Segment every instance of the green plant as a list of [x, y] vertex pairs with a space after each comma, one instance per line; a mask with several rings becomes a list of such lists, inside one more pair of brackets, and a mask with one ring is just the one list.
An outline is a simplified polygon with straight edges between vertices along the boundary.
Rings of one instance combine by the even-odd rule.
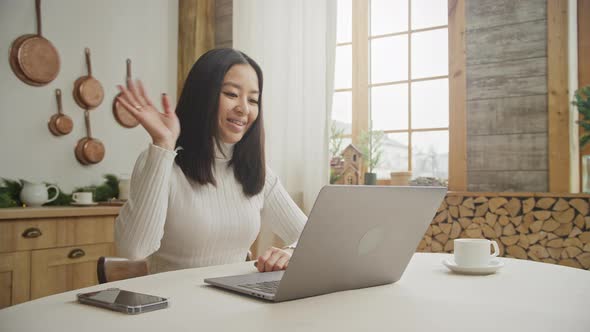
[[334, 171], [335, 170], [331, 168], [330, 171], [330, 184], [334, 184], [335, 183], [341, 178], [342, 174], [338, 174], [338, 173]]
[[[107, 201], [118, 196], [118, 178], [112, 174], [104, 174], [105, 182], [102, 184], [97, 186], [95, 185], [75, 188], [73, 192], [78, 192], [85, 191], [94, 193], [94, 200], [98, 202], [103, 201]], [[17, 207], [24, 205], [20, 200], [20, 192], [22, 189], [22, 179], [17, 180], [13, 180], [2, 178], [2, 183], [0, 186], [0, 208]], [[72, 204], [72, 194], [66, 193], [58, 187], [60, 191], [57, 199], [51, 202], [44, 204], [48, 206], [62, 206]]]
[[2, 186], [0, 186], [0, 208], [12, 207], [19, 206], [23, 206], [19, 196], [22, 188], [22, 180], [13, 180], [2, 178]]
[[378, 166], [380, 162], [382, 154], [382, 149], [385, 135], [383, 131], [363, 131], [360, 135], [359, 139], [360, 143], [359, 147], [364, 157], [367, 162], [368, 169], [368, 173], [373, 173], [374, 168]]
[[590, 140], [590, 86], [586, 86], [581, 88], [574, 93], [574, 101], [571, 103], [576, 106], [579, 113], [580, 113], [581, 117], [577, 122], [584, 130], [584, 134], [580, 138], [580, 148], [586, 145]]

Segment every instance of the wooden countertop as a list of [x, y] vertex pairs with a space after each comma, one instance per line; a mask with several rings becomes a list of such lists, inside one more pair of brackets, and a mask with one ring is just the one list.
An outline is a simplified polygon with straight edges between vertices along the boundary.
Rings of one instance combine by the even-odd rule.
[[110, 215], [115, 216], [119, 214], [120, 206], [97, 206], [85, 207], [63, 206], [57, 206], [53, 207], [43, 207], [13, 208], [4, 208], [0, 209], [0, 221], [6, 220], [38, 218], [57, 217], [97, 216], [101, 216]]

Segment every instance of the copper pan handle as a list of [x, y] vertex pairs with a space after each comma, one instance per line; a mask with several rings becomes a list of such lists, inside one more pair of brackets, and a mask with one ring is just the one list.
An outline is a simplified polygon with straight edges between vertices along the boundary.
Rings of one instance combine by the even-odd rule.
[[89, 48], [85, 48], [86, 61], [88, 72], [88, 76], [92, 76], [91, 58], [90, 57], [90, 50]]
[[35, 4], [36, 10], [37, 29], [37, 33], [40, 37], [42, 34], [41, 13], [41, 0], [36, 0], [36, 6]]
[[127, 59], [126, 62], [126, 78], [127, 80], [131, 80], [132, 75], [131, 72], [131, 59]]
[[58, 109], [58, 113], [60, 114], [64, 113], [62, 111], [62, 107], [61, 90], [59, 89], [57, 89], [55, 90], [57, 103]]
[[90, 121], [90, 117], [89, 112], [86, 108], [85, 113], [85, 120], [87, 136], [88, 138], [92, 138], [91, 132]]

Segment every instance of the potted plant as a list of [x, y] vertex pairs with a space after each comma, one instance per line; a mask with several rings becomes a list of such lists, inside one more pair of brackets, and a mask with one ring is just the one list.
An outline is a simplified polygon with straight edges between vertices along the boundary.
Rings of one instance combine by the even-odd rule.
[[[578, 108], [577, 109], [580, 115], [580, 119], [576, 123], [584, 129], [584, 131], [579, 142], [581, 149], [590, 142], [590, 86], [586, 86], [577, 90], [574, 94], [574, 101], [571, 103]], [[582, 192], [590, 192], [590, 155], [584, 155], [582, 158]]]
[[367, 185], [376, 185], [377, 174], [372, 171], [379, 165], [382, 153], [383, 140], [385, 135], [383, 131], [363, 131], [361, 134], [359, 139], [361, 152], [366, 158], [367, 165], [368, 169], [364, 176], [364, 183]]

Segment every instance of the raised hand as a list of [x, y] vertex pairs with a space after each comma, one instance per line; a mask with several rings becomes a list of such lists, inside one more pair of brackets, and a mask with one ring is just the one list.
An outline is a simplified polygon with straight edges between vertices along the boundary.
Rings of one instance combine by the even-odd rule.
[[117, 99], [137, 120], [146, 130], [152, 138], [153, 144], [169, 150], [174, 150], [177, 139], [180, 133], [180, 124], [175, 112], [175, 108], [171, 106], [169, 98], [166, 94], [162, 94], [162, 105], [164, 112], [162, 113], [157, 110], [147, 95], [141, 81], [137, 80], [137, 87], [132, 80], [128, 80], [127, 87], [117, 85], [121, 93]]

